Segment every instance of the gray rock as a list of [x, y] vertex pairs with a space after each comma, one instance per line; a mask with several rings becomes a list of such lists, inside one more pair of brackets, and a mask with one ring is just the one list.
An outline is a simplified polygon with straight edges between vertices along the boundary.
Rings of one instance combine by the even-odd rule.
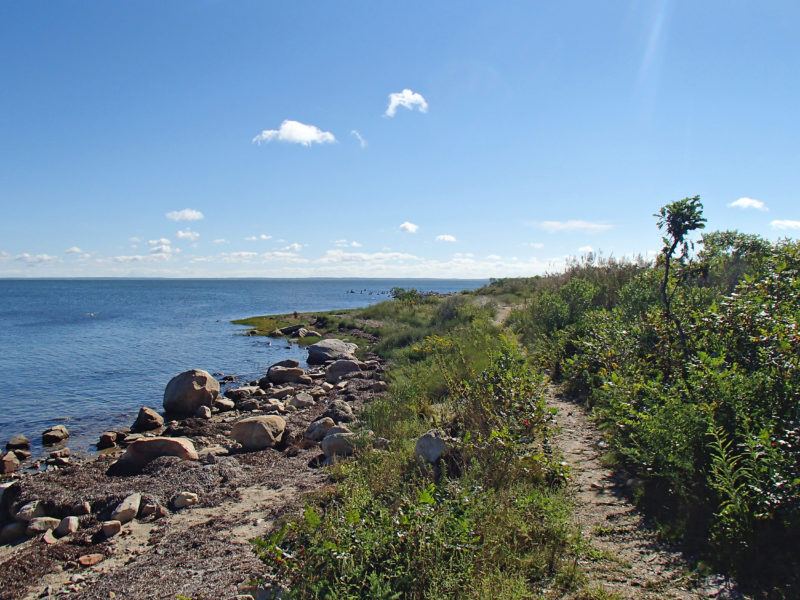
[[270, 397], [277, 399], [283, 399], [290, 395], [294, 394], [296, 388], [290, 387], [284, 387], [286, 388], [275, 389], [270, 391]]
[[120, 521], [116, 520], [110, 520], [102, 523], [101, 528], [104, 536], [108, 538], [112, 537], [117, 534], [121, 531], [122, 525]]
[[332, 363], [326, 370], [326, 381], [329, 383], [335, 383], [339, 381], [344, 377], [354, 372], [360, 372], [361, 370], [357, 361], [349, 359], [339, 359]]
[[343, 425], [336, 425], [329, 429], [326, 433], [325, 438], [329, 435], [334, 435], [340, 433], [352, 433], [347, 426]]
[[224, 395], [229, 398], [235, 401], [239, 401], [251, 397], [255, 391], [261, 389], [257, 386], [243, 386], [241, 387], [227, 390]]
[[42, 443], [45, 445], [49, 445], [56, 444], [68, 438], [69, 437], [69, 433], [66, 427], [62, 425], [56, 425], [43, 432], [42, 437]]
[[281, 328], [280, 331], [282, 335], [291, 335], [297, 332], [301, 329], [305, 327], [302, 323], [297, 325], [294, 325]]
[[6, 450], [14, 450], [18, 449], [29, 450], [31, 445], [30, 440], [26, 436], [22, 435], [16, 435], [10, 439], [6, 445]]
[[166, 412], [171, 413], [192, 415], [200, 405], [210, 406], [219, 394], [220, 388], [219, 382], [206, 371], [198, 369], [194, 369], [180, 374], [172, 378], [167, 385], [164, 393], [163, 406]]
[[34, 500], [25, 504], [18, 510], [14, 516], [14, 518], [18, 521], [28, 522], [36, 518], [46, 516], [46, 511], [44, 505], [38, 500]]
[[153, 430], [162, 427], [164, 423], [164, 418], [154, 410], [148, 407], [140, 407], [140, 409], [137, 417], [131, 429], [133, 432], [140, 432]]
[[150, 461], [161, 456], [176, 456], [185, 460], [199, 460], [193, 444], [188, 438], [155, 437], [138, 439], [129, 445], [120, 459], [121, 462], [131, 467], [139, 468]]
[[296, 368], [300, 366], [300, 362], [295, 359], [285, 359], [275, 363], [270, 366], [270, 368], [275, 367]]
[[344, 457], [350, 456], [354, 453], [355, 447], [353, 442], [356, 434], [350, 433], [333, 433], [325, 436], [321, 443], [322, 450], [326, 457], [330, 458], [335, 456]]
[[373, 441], [372, 445], [375, 450], [389, 450], [390, 446], [390, 442], [387, 438], [379, 437]]
[[231, 431], [231, 437], [238, 442], [247, 450], [258, 450], [273, 447], [280, 442], [285, 429], [286, 423], [284, 419], [276, 415], [249, 417], [241, 420], [234, 425]]
[[433, 464], [437, 464], [439, 460], [445, 457], [452, 449], [452, 444], [453, 440], [438, 430], [429, 430], [418, 439], [415, 448], [415, 456], [418, 460]]
[[54, 531], [54, 534], [58, 537], [63, 537], [77, 532], [79, 528], [79, 519], [75, 516], [67, 516], [62, 519], [58, 526]]
[[346, 422], [351, 422], [355, 420], [355, 417], [351, 406], [344, 401], [339, 399], [335, 399], [330, 404], [328, 408], [323, 415], [323, 417], [329, 417], [336, 423]]
[[304, 438], [317, 442], [322, 440], [330, 429], [334, 427], [335, 423], [330, 417], [324, 417], [313, 422], [309, 425], [304, 434]]
[[323, 364], [328, 361], [342, 359], [354, 359], [354, 353], [358, 347], [356, 344], [350, 343], [337, 339], [325, 339], [308, 346], [308, 364]]
[[30, 537], [44, 533], [49, 530], [57, 528], [60, 524], [60, 520], [52, 517], [38, 517], [28, 521], [25, 533]]
[[235, 409], [235, 404], [232, 400], [223, 397], [219, 397], [214, 400], [214, 407], [218, 409], [221, 412], [229, 411]]
[[291, 367], [273, 366], [268, 370], [268, 377], [271, 383], [278, 385], [296, 382], [299, 378], [304, 376], [306, 372], [301, 368], [297, 367], [289, 368]]
[[304, 392], [301, 392], [292, 398], [289, 402], [290, 405], [295, 407], [299, 409], [308, 408], [314, 405], [315, 401], [313, 397], [309, 394]]
[[20, 466], [20, 461], [14, 451], [9, 451], [3, 456], [0, 462], [0, 474], [9, 474], [18, 471]]
[[135, 493], [126, 497], [111, 513], [111, 520], [116, 520], [124, 524], [134, 519], [138, 514], [141, 502], [141, 494]]

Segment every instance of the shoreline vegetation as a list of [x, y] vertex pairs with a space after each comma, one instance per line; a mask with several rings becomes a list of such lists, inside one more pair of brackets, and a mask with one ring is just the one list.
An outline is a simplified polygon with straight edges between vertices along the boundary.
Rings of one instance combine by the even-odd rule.
[[[223, 404], [208, 401], [209, 414], [167, 420], [159, 435], [190, 438], [199, 449], [196, 461], [164, 455], [132, 473], [117, 473], [111, 465], [124, 451], [121, 447], [87, 463], [55, 465], [45, 473], [3, 479], [2, 516], [4, 528], [24, 529], [36, 518], [64, 519], [81, 510], [77, 531], [49, 540], [37, 536], [0, 549], [1, 597], [121, 597], [234, 598], [238, 593], [259, 598], [567, 598], [577, 600], [624, 598], [795, 598], [800, 588], [797, 544], [800, 538], [800, 243], [788, 240], [774, 242], [734, 231], [706, 232], [700, 199], [696, 196], [671, 203], [655, 215], [665, 243], [656, 262], [587, 256], [556, 275], [494, 280], [477, 290], [442, 296], [395, 287], [390, 300], [359, 309], [258, 317], [238, 321], [254, 336], [275, 336], [271, 342], [314, 346], [333, 338], [343, 354], [326, 356], [306, 371], [286, 360], [273, 366], [260, 382], [221, 379]], [[682, 550], [686, 567], [679, 579], [634, 588], [623, 572], [638, 567], [614, 550], [615, 521], [585, 531], [575, 517], [580, 461], [565, 458], [564, 444], [583, 434], [571, 407], [590, 412], [594, 448], [616, 480], [615, 493], [635, 503], [661, 546], [652, 546], [654, 565], [665, 547]], [[138, 493], [140, 504], [119, 535], [103, 536], [102, 529], [124, 502]], [[252, 448], [233, 431], [240, 421], [255, 418], [270, 447]]]

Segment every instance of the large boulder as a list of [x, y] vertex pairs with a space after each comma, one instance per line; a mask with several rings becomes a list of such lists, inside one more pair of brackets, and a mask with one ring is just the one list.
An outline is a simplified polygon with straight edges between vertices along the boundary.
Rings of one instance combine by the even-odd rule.
[[42, 443], [45, 445], [51, 445], [61, 442], [69, 437], [69, 433], [66, 427], [62, 425], [56, 425], [43, 432], [42, 437]]
[[198, 460], [198, 455], [191, 440], [187, 438], [155, 437], [138, 439], [129, 445], [120, 459], [121, 464], [135, 468], [140, 468], [155, 458], [162, 456], [176, 456], [184, 460]]
[[309, 425], [304, 435], [305, 438], [316, 442], [321, 441], [327, 433], [335, 424], [333, 420], [328, 417], [324, 417], [313, 422]]
[[170, 413], [191, 415], [195, 413], [198, 407], [202, 405], [210, 406], [219, 394], [220, 388], [219, 382], [208, 372], [200, 369], [194, 369], [182, 373], [172, 378], [167, 385], [164, 393], [163, 406], [166, 412]]
[[154, 410], [148, 407], [140, 407], [140, 410], [131, 430], [135, 432], [148, 431], [160, 428], [164, 423], [164, 418]]
[[335, 383], [339, 381], [344, 377], [354, 372], [360, 372], [361, 369], [357, 361], [349, 359], [339, 359], [334, 362], [327, 368], [325, 378], [328, 383]]
[[336, 423], [346, 422], [345, 423], [354, 421], [355, 417], [351, 406], [344, 401], [339, 399], [335, 399], [330, 404], [327, 410], [324, 412], [323, 417], [329, 417]]
[[272, 366], [268, 371], [268, 378], [271, 383], [278, 385], [297, 382], [297, 381], [306, 374], [303, 369], [298, 367], [294, 367]]
[[323, 364], [329, 361], [341, 359], [355, 359], [354, 353], [358, 347], [356, 344], [350, 343], [337, 339], [325, 339], [308, 346], [308, 357], [307, 362], [310, 364]]
[[280, 442], [286, 426], [286, 422], [283, 418], [275, 415], [249, 417], [238, 421], [233, 427], [231, 431], [232, 438], [239, 443], [247, 450], [258, 450], [273, 447]]
[[333, 433], [325, 436], [321, 443], [321, 448], [326, 457], [333, 458], [334, 456], [343, 457], [351, 456], [354, 452], [355, 448], [354, 442], [355, 434], [351, 433]]

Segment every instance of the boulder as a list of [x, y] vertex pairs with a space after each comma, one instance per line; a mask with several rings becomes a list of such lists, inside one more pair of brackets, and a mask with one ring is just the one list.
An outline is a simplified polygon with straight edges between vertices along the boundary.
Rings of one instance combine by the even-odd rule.
[[436, 464], [452, 450], [452, 439], [444, 435], [441, 431], [435, 430], [429, 430], [418, 439], [415, 448], [415, 456], [418, 460], [432, 464]]
[[321, 441], [329, 430], [335, 425], [334, 421], [328, 417], [324, 417], [311, 423], [306, 430], [304, 437], [307, 439], [317, 442]]
[[347, 375], [354, 372], [360, 372], [361, 370], [357, 361], [349, 359], [339, 359], [332, 363], [326, 370], [326, 381], [329, 383], [335, 383], [337, 382]]
[[164, 393], [163, 406], [166, 412], [171, 413], [192, 415], [200, 405], [211, 406], [215, 398], [219, 395], [220, 387], [219, 382], [206, 371], [198, 369], [194, 369], [182, 373], [172, 378], [167, 385]]
[[232, 400], [223, 397], [219, 397], [214, 400], [214, 407], [218, 409], [221, 412], [229, 411], [235, 409], [235, 404]]
[[354, 353], [358, 347], [356, 344], [350, 343], [337, 339], [325, 339], [308, 346], [308, 364], [323, 364], [328, 361], [342, 359], [354, 359]]
[[137, 417], [131, 429], [132, 431], [137, 432], [148, 431], [160, 428], [164, 423], [164, 418], [154, 410], [148, 407], [140, 407], [140, 409]]
[[282, 388], [271, 390], [269, 394], [271, 398], [279, 399], [283, 399], [287, 397], [295, 392], [295, 388], [291, 387]]
[[11, 451], [17, 458], [21, 463], [31, 458], [31, 453], [29, 450], [21, 449], [15, 449]]
[[112, 431], [102, 433], [97, 444], [97, 449], [105, 449], [114, 447], [116, 445], [117, 433]]
[[69, 433], [66, 427], [62, 425], [56, 425], [43, 432], [42, 437], [42, 443], [45, 445], [51, 445], [61, 442], [69, 437]]
[[294, 325], [281, 328], [280, 331], [282, 335], [290, 335], [294, 334], [305, 327], [302, 323], [297, 325]]
[[377, 437], [372, 444], [373, 449], [381, 451], [390, 450], [390, 441], [386, 438], [381, 437]]
[[26, 436], [22, 435], [16, 435], [9, 440], [6, 445], [6, 450], [29, 450], [31, 445], [30, 440]]
[[336, 399], [331, 402], [327, 410], [324, 412], [323, 417], [330, 417], [335, 423], [348, 422], [352, 422], [355, 418], [353, 411], [350, 405], [344, 401], [339, 399]]
[[0, 474], [9, 474], [18, 471], [20, 466], [20, 461], [16, 454], [12, 451], [8, 451], [2, 458], [2, 461], [0, 461]]
[[276, 328], [268, 334], [271, 337], [276, 338], [284, 336], [280, 329]]
[[77, 532], [79, 528], [79, 519], [75, 516], [68, 516], [63, 518], [53, 533], [58, 537], [63, 537]]
[[101, 528], [104, 536], [108, 538], [112, 537], [117, 534], [121, 531], [122, 525], [120, 521], [116, 520], [110, 520], [102, 523]]
[[18, 521], [28, 522], [36, 518], [46, 516], [46, 511], [44, 505], [38, 500], [33, 500], [22, 506], [13, 517]]
[[305, 375], [304, 369], [297, 367], [292, 367], [272, 366], [268, 371], [268, 377], [270, 382], [277, 385], [296, 382], [299, 378]]
[[30, 537], [45, 533], [46, 531], [57, 528], [60, 523], [60, 519], [49, 517], [38, 517], [28, 521], [25, 533]]
[[353, 442], [356, 434], [350, 433], [335, 433], [325, 436], [321, 443], [322, 450], [326, 457], [331, 458], [335, 456], [344, 457], [350, 456], [354, 453], [355, 447]]
[[129, 445], [120, 459], [121, 463], [134, 468], [139, 468], [155, 458], [162, 456], [176, 456], [185, 460], [198, 460], [198, 455], [191, 440], [187, 438], [155, 437], [138, 439]]
[[18, 522], [13, 522], [6, 525], [0, 529], [0, 544], [5, 544], [12, 543], [24, 537], [27, 527], [27, 523], [16, 521]]
[[234, 401], [238, 401], [247, 398], [251, 397], [256, 390], [261, 389], [257, 386], [245, 386], [241, 387], [227, 390], [224, 395]]
[[346, 425], [336, 425], [327, 431], [325, 437], [336, 434], [341, 433], [352, 433]]
[[284, 419], [276, 415], [248, 417], [237, 422], [231, 430], [231, 437], [247, 450], [258, 450], [273, 447], [280, 442], [285, 429], [286, 423]]
[[309, 408], [315, 404], [315, 400], [309, 393], [301, 392], [292, 398], [289, 402], [290, 405], [295, 407], [299, 409]]
[[195, 505], [199, 502], [198, 494], [184, 491], [176, 495], [172, 500], [172, 504], [176, 509], [180, 509]]
[[141, 494], [135, 493], [126, 497], [111, 513], [111, 520], [116, 520], [123, 524], [133, 520], [138, 514], [141, 502]]
[[212, 411], [208, 406], [202, 405], [197, 408], [194, 415], [197, 418], [203, 419], [207, 420], [212, 418]]
[[15, 496], [19, 493], [20, 489], [19, 480], [12, 480], [0, 483], [0, 520], [2, 520], [6, 513], [5, 508], [9, 506]]
[[308, 331], [306, 328], [302, 327], [296, 331], [292, 334], [292, 337], [297, 338], [303, 338], [307, 336], [308, 335]]
[[285, 359], [272, 364], [269, 368], [275, 367], [296, 368], [300, 366], [300, 362], [295, 359]]
[[371, 388], [373, 392], [380, 393], [384, 392], [388, 390], [388, 385], [386, 382], [382, 381], [377, 381], [372, 384], [372, 388]]

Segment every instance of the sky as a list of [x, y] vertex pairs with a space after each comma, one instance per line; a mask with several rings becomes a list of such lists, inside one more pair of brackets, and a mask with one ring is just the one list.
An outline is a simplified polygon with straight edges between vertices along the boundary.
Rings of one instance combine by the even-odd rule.
[[376, 2], [157, 1], [95, 2], [0, 2], [0, 277], [509, 277], [558, 271], [568, 259], [592, 252], [615, 257], [652, 256], [662, 247], [654, 213], [666, 203], [700, 194], [709, 230], [735, 229], [774, 240], [800, 234], [800, 2], [633, 0], [541, 2]]

